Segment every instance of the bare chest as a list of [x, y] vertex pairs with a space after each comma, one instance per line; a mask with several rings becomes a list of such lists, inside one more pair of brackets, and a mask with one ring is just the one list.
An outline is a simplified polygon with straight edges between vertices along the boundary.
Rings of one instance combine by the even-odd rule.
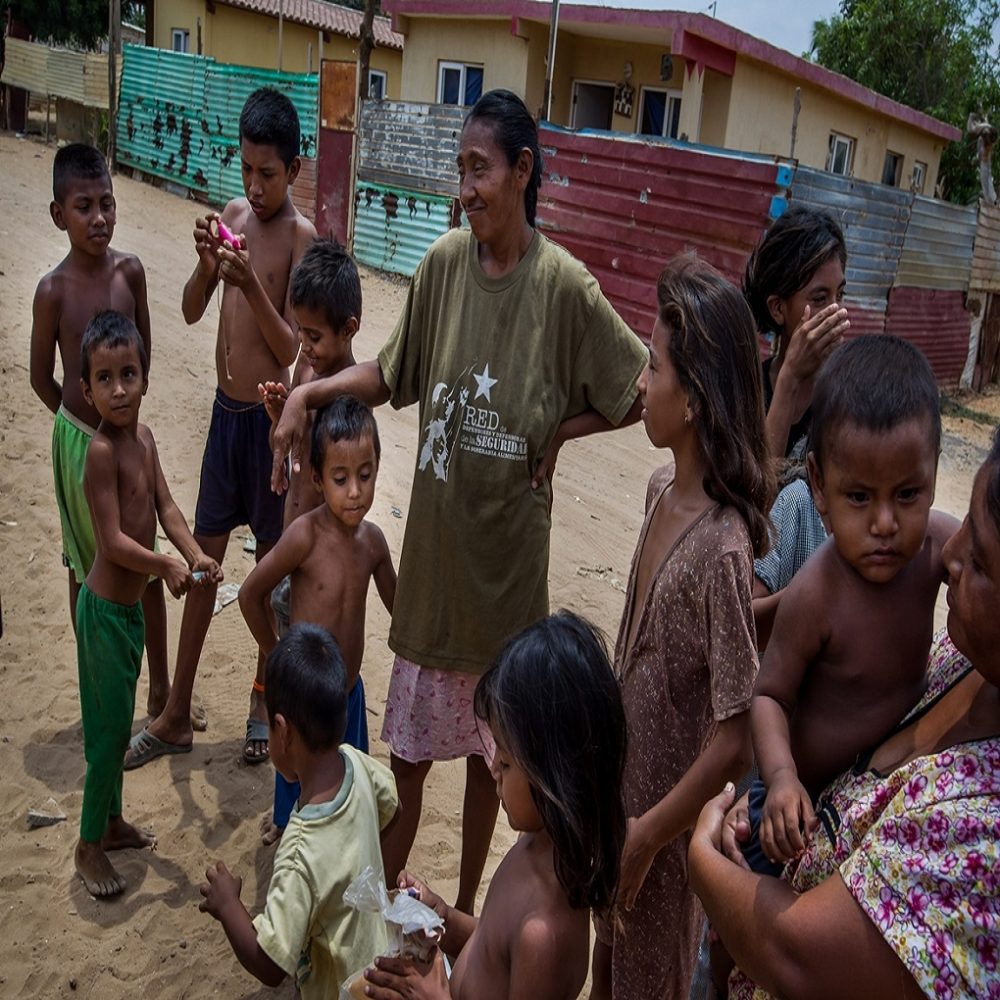
[[139, 441], [120, 446], [117, 470], [117, 489], [121, 530], [127, 535], [147, 548], [152, 548], [155, 539], [156, 521], [155, 490], [155, 478], [152, 453]]

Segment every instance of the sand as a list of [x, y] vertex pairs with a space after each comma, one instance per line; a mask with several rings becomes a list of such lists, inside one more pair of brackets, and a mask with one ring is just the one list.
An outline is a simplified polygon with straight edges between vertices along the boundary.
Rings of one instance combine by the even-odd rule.
[[[71, 855], [77, 832], [84, 774], [75, 659], [50, 468], [51, 417], [29, 388], [28, 366], [32, 298], [38, 279], [66, 254], [68, 240], [48, 219], [53, 147], [7, 134], [0, 134], [0, 174], [4, 179], [0, 225], [0, 371], [5, 379], [0, 411], [0, 583], [4, 616], [0, 677], [0, 997], [292, 997], [290, 986], [276, 992], [261, 987], [238, 966], [219, 925], [197, 910], [205, 866], [219, 858], [244, 879], [242, 898], [252, 911], [263, 903], [274, 850], [260, 847], [257, 823], [270, 806], [273, 777], [271, 765], [247, 766], [239, 756], [256, 651], [235, 603], [212, 620], [195, 689], [209, 714], [209, 732], [197, 735], [192, 754], [161, 760], [125, 776], [125, 815], [154, 829], [160, 841], [156, 852], [125, 852], [116, 859], [129, 884], [124, 896], [112, 903], [92, 899], [75, 876]], [[194, 263], [191, 230], [200, 205], [122, 176], [115, 179], [119, 215], [113, 245], [138, 254], [146, 266], [153, 337], [152, 372], [141, 419], [151, 426], [174, 498], [192, 522], [203, 446], [215, 383], [213, 353], [218, 308], [212, 303], [200, 323], [186, 327], [179, 310], [182, 286]], [[551, 605], [583, 612], [614, 638], [649, 474], [668, 457], [651, 449], [640, 426], [566, 446], [556, 473], [550, 575]], [[463, 764], [433, 767], [411, 866], [447, 897], [457, 891]], [[384, 455], [371, 519], [381, 526], [398, 563], [417, 441], [416, 407], [397, 413], [385, 406], [378, 413]], [[987, 442], [986, 430], [970, 421], [948, 419], [937, 505], [961, 516]], [[373, 357], [395, 324], [407, 282], [363, 269], [364, 318], [354, 351], [359, 360]], [[387, 749], [378, 738], [391, 660], [387, 617], [372, 587], [364, 670], [375, 756], [387, 762]], [[224, 563], [227, 580], [241, 581], [253, 566], [237, 530]], [[25, 814], [53, 797], [69, 819], [54, 826], [29, 830]], [[501, 812], [486, 877], [514, 839]], [[168, 596], [171, 659], [176, 646], [182, 608]], [[140, 678], [135, 728], [145, 719], [146, 677]], [[967, 404], [1000, 413], [996, 398]]]

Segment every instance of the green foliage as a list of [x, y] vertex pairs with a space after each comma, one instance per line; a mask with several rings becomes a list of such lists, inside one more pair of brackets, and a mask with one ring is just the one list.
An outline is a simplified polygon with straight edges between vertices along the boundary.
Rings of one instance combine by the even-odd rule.
[[[107, 0], [0, 0], [0, 17], [9, 9], [12, 13], [14, 20], [25, 25], [34, 38], [61, 44], [74, 45], [89, 49], [96, 48], [99, 42], [108, 36], [109, 6]], [[138, 11], [144, 11], [144, 4], [139, 0], [122, 0], [122, 20], [127, 21], [135, 18]]]
[[[1000, 85], [996, 79], [1000, 63], [1000, 46], [993, 33], [1000, 17], [1000, 0], [842, 0], [839, 14], [814, 24], [811, 52], [817, 62], [895, 100], [965, 130], [969, 112], [981, 111], [996, 125], [1000, 116]], [[965, 138], [944, 148], [939, 176], [947, 198], [964, 204], [976, 199], [979, 189], [976, 141]], [[1000, 172], [1000, 162], [994, 161], [994, 172]]]

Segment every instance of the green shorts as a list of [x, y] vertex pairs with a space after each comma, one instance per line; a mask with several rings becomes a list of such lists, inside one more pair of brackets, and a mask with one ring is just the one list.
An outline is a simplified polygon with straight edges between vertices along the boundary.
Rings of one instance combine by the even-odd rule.
[[87, 451], [95, 431], [61, 405], [55, 417], [52, 436], [52, 460], [56, 500], [61, 520], [63, 563], [73, 571], [78, 584], [82, 584], [94, 561], [96, 553], [96, 542], [90, 513], [83, 486]]

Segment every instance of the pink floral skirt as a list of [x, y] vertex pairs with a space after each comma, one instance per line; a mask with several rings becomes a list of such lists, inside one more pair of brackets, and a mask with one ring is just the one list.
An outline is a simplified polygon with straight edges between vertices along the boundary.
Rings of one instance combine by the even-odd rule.
[[466, 672], [423, 667], [397, 655], [392, 669], [381, 735], [394, 754], [410, 763], [451, 760], [477, 754], [491, 761], [495, 752], [495, 745], [488, 726], [475, 718], [472, 698], [479, 675]]

